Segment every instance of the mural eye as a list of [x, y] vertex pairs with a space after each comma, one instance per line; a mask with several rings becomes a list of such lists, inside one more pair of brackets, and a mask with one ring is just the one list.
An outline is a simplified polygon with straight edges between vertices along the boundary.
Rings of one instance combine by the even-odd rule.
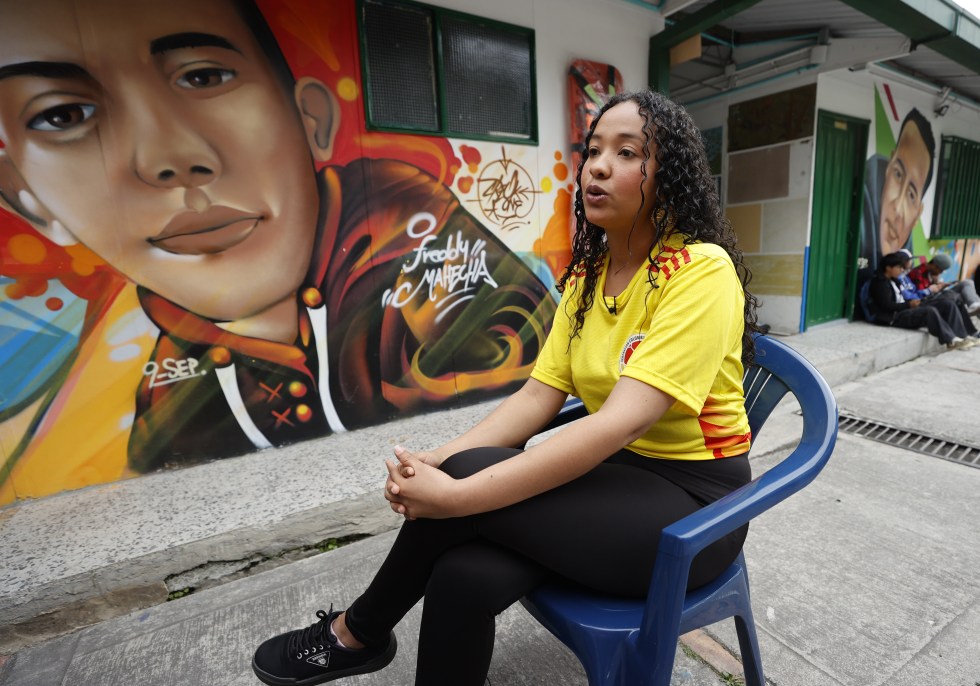
[[213, 67], [190, 70], [179, 77], [175, 82], [183, 88], [196, 89], [212, 88], [228, 82], [236, 76], [236, 72], [232, 70]]
[[79, 125], [86, 121], [94, 114], [95, 106], [73, 103], [49, 108], [32, 118], [28, 124], [28, 128], [41, 131], [64, 131]]

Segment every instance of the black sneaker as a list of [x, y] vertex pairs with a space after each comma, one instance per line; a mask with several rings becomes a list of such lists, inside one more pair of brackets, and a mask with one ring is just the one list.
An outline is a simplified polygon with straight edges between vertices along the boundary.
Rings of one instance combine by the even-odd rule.
[[388, 644], [380, 648], [349, 649], [339, 646], [330, 629], [331, 622], [343, 611], [334, 612], [331, 607], [329, 612], [320, 610], [316, 613], [320, 620], [306, 628], [285, 633], [265, 641], [257, 649], [252, 662], [253, 671], [262, 682], [274, 686], [310, 686], [349, 676], [377, 671], [388, 665], [395, 656], [397, 645], [394, 633], [389, 634]]

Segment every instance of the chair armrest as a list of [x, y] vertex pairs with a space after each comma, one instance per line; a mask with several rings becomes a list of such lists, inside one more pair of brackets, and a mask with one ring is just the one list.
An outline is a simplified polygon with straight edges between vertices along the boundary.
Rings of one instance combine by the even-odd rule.
[[829, 436], [818, 444], [811, 441], [802, 441], [790, 456], [764, 474], [729, 494], [665, 528], [662, 533], [658, 555], [665, 553], [683, 559], [693, 560], [695, 555], [710, 544], [747, 523], [760, 514], [776, 505], [814, 480], [832, 452], [838, 431], [834, 428]]
[[[664, 623], [679, 626], [684, 598], [683, 590], [688, 582], [691, 564], [696, 554], [715, 541], [745, 524], [813, 481], [831, 456], [837, 438], [836, 403], [830, 394], [829, 399], [833, 412], [824, 412], [823, 421], [810, 422], [804, 429], [803, 440], [789, 456], [764, 474], [729, 494], [665, 528], [662, 533], [637, 641], [644, 646], [656, 636], [656, 628]], [[826, 426], [832, 417], [834, 425]]]
[[665, 528], [661, 537], [658, 553], [689, 560], [708, 545], [745, 524], [813, 481], [829, 459], [837, 439], [837, 405], [828, 387], [819, 399], [824, 410], [804, 417], [805, 424], [801, 442], [791, 454], [764, 474], [729, 494]]
[[[827, 382], [804, 358], [784, 344], [760, 335], [756, 338], [757, 363], [778, 380], [780, 386], [794, 395], [802, 408], [804, 425], [800, 443], [791, 454], [764, 474], [726, 496], [665, 528], [658, 549], [658, 560], [663, 556], [689, 563], [698, 552], [723, 536], [746, 524], [755, 517], [801, 489], [813, 480], [829, 459], [836, 442], [838, 427], [838, 410], [836, 400]], [[755, 397], [763, 392], [764, 388], [754, 392]], [[764, 411], [767, 417], [771, 407]]]

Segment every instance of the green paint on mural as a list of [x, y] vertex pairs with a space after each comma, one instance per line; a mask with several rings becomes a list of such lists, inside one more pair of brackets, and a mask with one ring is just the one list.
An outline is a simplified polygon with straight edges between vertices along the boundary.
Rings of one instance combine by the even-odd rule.
[[895, 148], [896, 143], [887, 114], [883, 105], [880, 93], [876, 87], [875, 92], [875, 132], [876, 150], [877, 154], [887, 157], [891, 155]]

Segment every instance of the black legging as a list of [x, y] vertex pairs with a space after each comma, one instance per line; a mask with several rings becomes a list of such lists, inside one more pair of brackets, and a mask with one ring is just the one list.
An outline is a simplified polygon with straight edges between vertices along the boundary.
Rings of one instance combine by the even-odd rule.
[[[650, 459], [624, 450], [576, 480], [516, 504], [491, 512], [451, 519], [406, 521], [372, 583], [347, 611], [346, 622], [352, 634], [366, 645], [377, 645], [424, 594], [416, 680], [416, 686], [483, 686], [493, 651], [495, 616], [554, 573], [600, 591], [638, 597], [646, 596], [662, 528], [751, 480], [747, 456], [693, 462]], [[708, 583], [736, 558], [747, 531], [746, 527], [713, 544], [693, 560], [689, 589]], [[458, 480], [521, 452], [514, 448], [480, 448], [453, 455], [440, 468]]]
[[895, 313], [892, 323], [896, 326], [913, 329], [926, 326], [931, 335], [935, 336], [943, 344], [950, 344], [954, 337], [964, 338], [977, 332], [962, 302], [958, 297], [943, 296], [928, 298], [919, 307], [906, 309]]

